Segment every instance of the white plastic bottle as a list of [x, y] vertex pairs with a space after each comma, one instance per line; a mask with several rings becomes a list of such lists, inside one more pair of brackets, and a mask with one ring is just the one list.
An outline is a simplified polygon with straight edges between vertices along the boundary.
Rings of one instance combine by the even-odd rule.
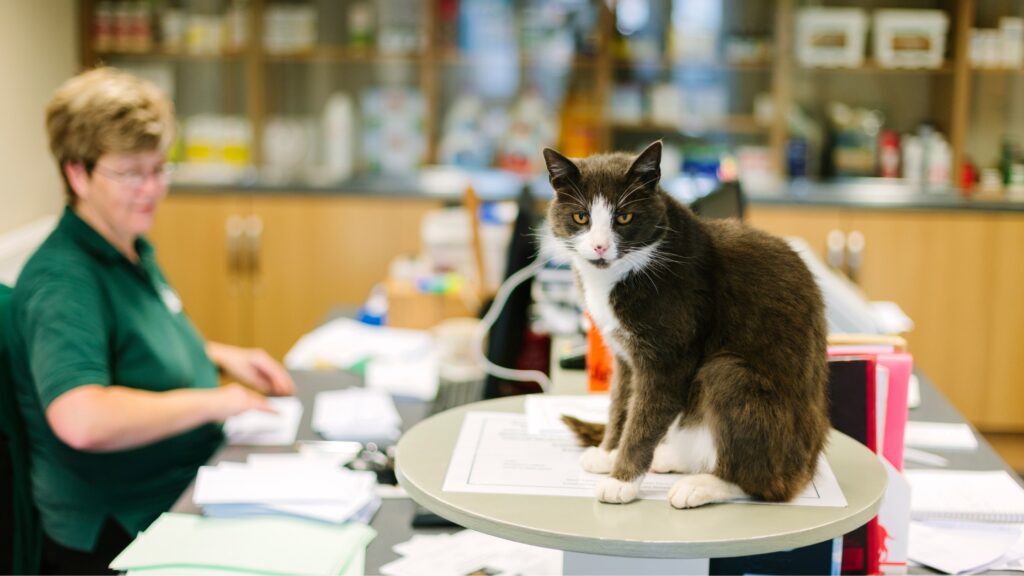
[[355, 132], [354, 109], [351, 97], [344, 93], [339, 92], [331, 95], [327, 102], [324, 112], [324, 143], [325, 165], [329, 179], [336, 181], [344, 181], [352, 176], [354, 161], [353, 143]]

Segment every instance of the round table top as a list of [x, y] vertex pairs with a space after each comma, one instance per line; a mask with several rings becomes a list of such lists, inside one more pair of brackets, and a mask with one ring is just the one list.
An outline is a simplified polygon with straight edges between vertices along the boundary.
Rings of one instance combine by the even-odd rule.
[[396, 470], [400, 484], [415, 501], [434, 512], [465, 527], [510, 540], [540, 546], [590, 554], [662, 558], [695, 558], [739, 556], [786, 550], [831, 539], [858, 528], [877, 514], [887, 484], [887, 474], [877, 455], [850, 437], [833, 430], [825, 454], [849, 504], [844, 508], [783, 506], [731, 503], [709, 505], [693, 509], [677, 510], [664, 501], [640, 500], [624, 505], [603, 504], [595, 498], [446, 492], [442, 488], [449, 463], [465, 414], [470, 411], [523, 412], [524, 396], [518, 396], [474, 403], [443, 412], [417, 424], [403, 435], [397, 447]]

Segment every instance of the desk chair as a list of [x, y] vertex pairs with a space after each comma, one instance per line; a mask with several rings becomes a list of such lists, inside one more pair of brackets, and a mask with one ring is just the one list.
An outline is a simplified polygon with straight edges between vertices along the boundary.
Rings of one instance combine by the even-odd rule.
[[29, 455], [25, 429], [17, 403], [11, 371], [9, 352], [9, 335], [13, 325], [10, 315], [11, 288], [0, 283], [0, 572], [16, 574], [34, 574], [39, 572], [42, 546], [42, 533], [34, 503], [29, 472]]

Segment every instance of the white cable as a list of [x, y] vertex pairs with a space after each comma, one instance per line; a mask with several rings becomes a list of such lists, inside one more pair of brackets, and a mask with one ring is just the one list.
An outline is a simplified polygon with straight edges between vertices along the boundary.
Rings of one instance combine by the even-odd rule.
[[477, 361], [486, 373], [496, 377], [511, 380], [536, 382], [544, 393], [551, 389], [551, 381], [545, 373], [537, 370], [520, 370], [507, 368], [493, 363], [487, 358], [483, 348], [487, 335], [500, 314], [514, 289], [526, 280], [534, 276], [548, 261], [544, 258], [538, 257], [535, 261], [511, 275], [500, 287], [491, 306], [479, 325], [475, 338], [475, 353]]

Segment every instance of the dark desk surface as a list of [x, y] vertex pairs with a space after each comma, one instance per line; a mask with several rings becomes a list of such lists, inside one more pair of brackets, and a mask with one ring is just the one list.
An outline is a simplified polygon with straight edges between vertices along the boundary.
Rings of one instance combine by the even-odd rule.
[[[415, 534], [452, 532], [453, 528], [412, 528], [411, 524], [417, 505], [409, 498], [385, 498], [371, 525], [379, 534], [367, 549], [366, 574], [377, 574], [381, 566], [400, 557], [391, 550], [394, 545], [410, 539]], [[292, 373], [296, 382], [297, 396], [305, 407], [298, 433], [298, 441], [319, 440], [319, 436], [311, 428], [312, 405], [317, 392], [361, 385], [362, 377], [343, 372], [317, 372], [297, 371]], [[923, 375], [919, 374], [922, 405], [910, 411], [910, 420], [944, 422], [964, 422], [963, 418], [937, 389]], [[930, 450], [947, 458], [951, 469], [1006, 469], [1021, 483], [1021, 479], [1007, 466], [980, 434], [975, 431], [979, 446], [976, 451], [966, 452]], [[254, 452], [292, 452], [294, 447], [262, 447], [226, 446], [216, 454], [211, 463], [222, 461], [244, 461], [247, 455]], [[416, 401], [403, 401], [399, 399], [395, 402], [403, 420], [403, 427], [408, 428], [426, 416], [430, 405]], [[199, 509], [192, 503], [192, 486], [174, 504], [172, 512], [199, 513]], [[935, 573], [924, 567], [911, 567], [909, 572], [919, 574]], [[927, 468], [907, 461], [906, 468]]]

